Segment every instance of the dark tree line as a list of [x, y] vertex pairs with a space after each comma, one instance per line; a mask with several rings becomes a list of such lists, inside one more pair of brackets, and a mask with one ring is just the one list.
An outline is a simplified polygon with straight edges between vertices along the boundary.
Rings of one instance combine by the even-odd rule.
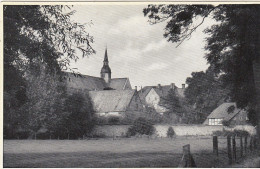
[[[4, 138], [17, 138], [17, 132], [29, 131], [35, 134], [42, 128], [48, 129], [49, 133], [57, 133], [58, 128], [67, 133], [78, 133], [82, 137], [81, 129], [78, 125], [83, 126], [83, 121], [89, 121], [92, 110], [91, 105], [87, 97], [76, 95], [69, 96], [66, 92], [66, 87], [62, 81], [61, 70], [68, 69], [71, 60], [77, 60], [78, 56], [75, 54], [80, 52], [83, 57], [91, 54], [95, 52], [91, 46], [94, 38], [87, 33], [85, 25], [71, 21], [70, 18], [74, 13], [69, 6], [50, 6], [28, 5], [6, 5], [3, 7], [4, 19]], [[80, 110], [75, 110], [75, 112], [71, 110], [76, 103], [72, 99], [79, 101]], [[65, 125], [68, 119], [72, 121], [70, 125]], [[75, 132], [75, 126], [80, 131]], [[87, 102], [86, 106], [80, 103]], [[70, 127], [65, 129], [64, 127]]]
[[[207, 43], [205, 47], [207, 54], [204, 56], [210, 65], [207, 71], [210, 71], [212, 75], [208, 77], [214, 78], [221, 83], [216, 90], [223, 90], [226, 94], [226, 90], [230, 91], [228, 94], [230, 101], [235, 101], [239, 108], [245, 108], [249, 110], [251, 119], [257, 119], [257, 105], [256, 88], [254, 80], [253, 65], [260, 56], [259, 44], [260, 31], [259, 33], [260, 19], [260, 5], [235, 5], [219, 5], [215, 6], [211, 5], [148, 5], [148, 7], [143, 10], [144, 15], [148, 17], [151, 24], [155, 24], [161, 22], [167, 22], [165, 29], [164, 37], [168, 39], [169, 42], [177, 43], [179, 45], [191, 37], [193, 32], [204, 22], [205, 18], [209, 17], [217, 22], [217, 23], [203, 31], [209, 35], [210, 35], [206, 40]], [[192, 74], [193, 77], [187, 79], [187, 83], [191, 85], [186, 93], [189, 97], [192, 92], [198, 92], [200, 93], [199, 97], [191, 98], [190, 102], [200, 106], [207, 104], [206, 96], [202, 96], [207, 93], [200, 91], [199, 86], [191, 86], [196, 83], [196, 79], [200, 79], [204, 73], [197, 72]], [[220, 94], [215, 92], [216, 80], [212, 79], [211, 86], [209, 89], [210, 94], [218, 96]], [[200, 18], [199, 23], [195, 22], [197, 18]], [[256, 124], [258, 122], [251, 122]], [[223, 97], [225, 99], [225, 93]]]

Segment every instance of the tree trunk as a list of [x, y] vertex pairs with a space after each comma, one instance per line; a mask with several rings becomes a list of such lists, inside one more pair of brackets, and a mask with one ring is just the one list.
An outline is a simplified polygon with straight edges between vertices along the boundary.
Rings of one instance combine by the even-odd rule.
[[[257, 59], [253, 64], [254, 73], [254, 77], [256, 92], [256, 111], [258, 120], [257, 129], [256, 127], [257, 131], [257, 137], [258, 141], [256, 142], [260, 143], [260, 56], [259, 54]], [[260, 153], [260, 146], [257, 146], [259, 150], [258, 152]], [[260, 43], [259, 41], [258, 43]]]

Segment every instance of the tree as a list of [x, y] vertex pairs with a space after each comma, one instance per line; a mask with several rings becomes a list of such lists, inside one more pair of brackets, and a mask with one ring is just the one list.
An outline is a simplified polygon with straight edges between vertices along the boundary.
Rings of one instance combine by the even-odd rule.
[[41, 63], [34, 63], [34, 65], [31, 65], [29, 70], [27, 71], [25, 76], [27, 84], [26, 93], [27, 101], [24, 105], [19, 111], [27, 113], [26, 117], [27, 117], [24, 121], [25, 123], [24, 128], [31, 131], [36, 134], [39, 129], [44, 128], [48, 129], [51, 133], [55, 127], [55, 123], [62, 117], [58, 114], [63, 112], [61, 111], [65, 97], [66, 91], [65, 87], [61, 81], [58, 75], [53, 74], [51, 75], [47, 73], [45, 64]]
[[[77, 60], [79, 51], [84, 57], [95, 52], [91, 46], [93, 42], [93, 37], [86, 32], [85, 25], [70, 21], [70, 17], [75, 13], [67, 6], [50, 6], [28, 5], [6, 5], [3, 7], [4, 21], [4, 123], [5, 131], [15, 130], [23, 121], [22, 118], [26, 114], [20, 109], [27, 107], [23, 105], [28, 101], [26, 97], [27, 90], [31, 90], [33, 88], [27, 86], [26, 78], [26, 74], [32, 67], [36, 69], [35, 64], [41, 64], [45, 66], [45, 73], [54, 76], [58, 76], [61, 70], [67, 69], [71, 60]], [[39, 73], [41, 71], [34, 71]], [[38, 101], [39, 104], [42, 101]], [[6, 135], [9, 132], [5, 132]]]
[[128, 132], [127, 130], [127, 135], [129, 136], [133, 136], [137, 134], [142, 134], [140, 135], [146, 134], [144, 135], [149, 135], [149, 136], [155, 133], [155, 128], [151, 122], [143, 117], [140, 117], [135, 120], [133, 125], [129, 127]]
[[[258, 31], [260, 24], [259, 15], [260, 17], [260, 5], [220, 5], [216, 6], [210, 5], [150, 5], [144, 9], [144, 15], [149, 17], [149, 19], [152, 24], [160, 22], [167, 21], [164, 35], [169, 41], [183, 43], [184, 40], [189, 38], [199, 25], [203, 24], [206, 17], [210, 17], [217, 23], [205, 30], [205, 33], [209, 34], [205, 48], [208, 52], [205, 57], [210, 65], [211, 68], [213, 68], [215, 73], [222, 76], [226, 85], [230, 87], [231, 92], [230, 93], [231, 101], [235, 101], [240, 108], [244, 108], [253, 109], [260, 111], [260, 108], [257, 109], [257, 105], [256, 88], [254, 80], [254, 64], [259, 62], [260, 55], [259, 42], [260, 32]], [[199, 16], [202, 20], [197, 24], [194, 25], [194, 22]], [[258, 121], [259, 130], [258, 132], [260, 135], [260, 126]], [[258, 119], [259, 119], [260, 114], [258, 111]]]
[[166, 113], [165, 111], [163, 121], [169, 123], [197, 123], [196, 119], [193, 117], [195, 113], [195, 111], [188, 103], [185, 98], [181, 98], [178, 96], [177, 95], [175, 89], [170, 89], [167, 95], [161, 99], [159, 104], [164, 107], [166, 108]]
[[167, 137], [173, 138], [175, 134], [175, 133], [172, 127], [169, 127], [167, 131]]
[[197, 116], [197, 122], [202, 123], [211, 112], [217, 107], [221, 104], [229, 99], [229, 96], [228, 96], [230, 92], [227, 87], [224, 87], [222, 79], [214, 74], [212, 71], [208, 70], [206, 72], [200, 71], [202, 72], [195, 72], [191, 73], [192, 77], [187, 78], [186, 83], [188, 86], [185, 91], [185, 97], [189, 104], [193, 106], [198, 113]]
[[94, 111], [92, 105], [91, 100], [87, 93], [83, 97], [83, 95], [79, 93], [74, 93], [71, 95], [69, 95], [65, 101], [64, 110], [65, 114], [59, 123], [60, 127], [57, 132], [62, 135], [62, 131], [63, 131], [63, 135], [67, 134], [68, 138], [80, 138], [86, 134], [86, 135], [90, 133], [94, 126], [93, 115], [94, 117]]
[[172, 114], [177, 115], [178, 119], [179, 119], [178, 122], [182, 122], [182, 118], [184, 117], [184, 113], [185, 113], [180, 101], [180, 100], [176, 94], [175, 90], [174, 89], [170, 89], [167, 95], [161, 99], [159, 104], [164, 107], [165, 107], [167, 111], [163, 114], [166, 115], [166, 113], [169, 117]]

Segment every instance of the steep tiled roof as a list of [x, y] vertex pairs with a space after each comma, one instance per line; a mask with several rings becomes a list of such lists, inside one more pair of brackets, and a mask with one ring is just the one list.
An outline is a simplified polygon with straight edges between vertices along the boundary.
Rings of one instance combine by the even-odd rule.
[[64, 76], [66, 79], [66, 83], [68, 88], [78, 89], [85, 90], [103, 90], [106, 86], [106, 84], [103, 78], [96, 77], [85, 75], [81, 75], [75, 74], [68, 72], [64, 72]]
[[[213, 111], [207, 118], [209, 119], [210, 118], [216, 118], [220, 119], [223, 118], [223, 119], [228, 121], [238, 114], [240, 112], [245, 110], [242, 110], [238, 108], [237, 109], [236, 103], [232, 103], [234, 102], [230, 103], [224, 103], [222, 104], [214, 110]], [[234, 110], [229, 112], [230, 111], [228, 111], [231, 106], [234, 106]]]
[[[143, 88], [139, 91], [139, 96], [143, 102], [144, 100], [145, 102], [145, 98], [148, 93], [149, 93], [152, 88], [153, 88], [160, 97], [165, 97], [167, 96], [170, 89], [171, 89], [171, 85], [163, 85], [165, 86], [160, 86], [160, 88], [157, 86], [147, 86]], [[184, 93], [185, 89], [181, 88], [179, 88], [175, 86], [176, 92], [176, 93], [178, 96], [183, 98], [184, 97]]]
[[126, 85], [128, 78], [114, 78], [112, 79], [111, 79], [110, 83], [110, 87], [116, 90], [124, 90], [124, 86]]
[[94, 106], [94, 110], [98, 113], [112, 112], [125, 111], [130, 103], [133, 96], [135, 92], [135, 90], [106, 90], [102, 91], [90, 91], [89, 94]]
[[143, 104], [145, 103], [145, 98], [146, 96], [154, 86], [147, 86], [143, 87], [140, 91], [139, 89], [138, 94]]

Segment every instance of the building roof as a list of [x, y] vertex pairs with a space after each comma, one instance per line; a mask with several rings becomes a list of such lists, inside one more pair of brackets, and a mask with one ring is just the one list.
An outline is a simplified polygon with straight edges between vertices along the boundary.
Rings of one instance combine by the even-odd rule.
[[127, 82], [128, 78], [114, 78], [112, 79], [111, 80], [109, 86], [114, 89], [117, 90], [124, 90], [124, 88]]
[[[161, 87], [155, 86], [147, 86], [143, 88], [139, 91], [139, 96], [142, 101], [146, 101], [145, 100], [146, 95], [150, 92], [151, 88], [152, 90], [153, 88], [160, 97], [165, 97], [167, 96], [170, 89], [171, 89], [171, 85], [165, 85], [163, 86], [159, 86]], [[184, 93], [185, 89], [181, 88], [179, 88], [175, 86], [175, 89], [177, 96], [182, 97], [184, 97]]]
[[[244, 111], [244, 110], [237, 108], [236, 103], [232, 102], [233, 103], [224, 103], [222, 104], [214, 110], [213, 111], [207, 118], [210, 119], [208, 118], [213, 118], [222, 119], [228, 121], [230, 120], [238, 114], [239, 112]], [[234, 107], [233, 109], [232, 111], [232, 107]]]
[[135, 93], [135, 90], [106, 90], [102, 91], [90, 91], [89, 94], [94, 106], [94, 111], [95, 109], [96, 113], [115, 112], [121, 112], [126, 111], [131, 101], [131, 100]]
[[144, 87], [140, 90], [138, 92], [140, 98], [143, 104], [144, 102], [145, 104], [145, 98], [147, 94], [148, 94], [153, 87], [154, 86], [146, 86]]
[[106, 86], [106, 84], [103, 78], [96, 77], [85, 75], [74, 74], [69, 72], [64, 72], [64, 76], [66, 77], [67, 86], [70, 88], [76, 89], [91, 90], [103, 90]]

